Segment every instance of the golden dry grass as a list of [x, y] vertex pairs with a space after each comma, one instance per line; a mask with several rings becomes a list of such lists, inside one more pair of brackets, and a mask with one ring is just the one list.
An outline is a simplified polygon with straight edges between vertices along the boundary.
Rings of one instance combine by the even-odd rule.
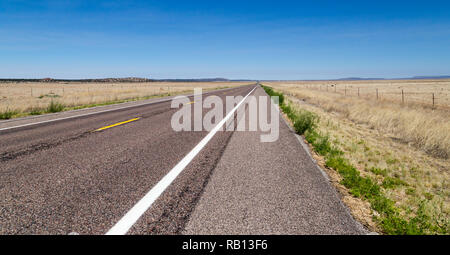
[[301, 85], [293, 84], [268, 83], [268, 85], [301, 99], [311, 104], [316, 105], [329, 112], [336, 112], [342, 114], [347, 118], [355, 123], [366, 124], [372, 128], [378, 130], [395, 139], [413, 146], [433, 156], [444, 158], [448, 158], [450, 154], [450, 111], [446, 108], [438, 108], [434, 109], [420, 104], [412, 104], [404, 105], [389, 101], [368, 100], [368, 99], [351, 96], [347, 96], [337, 93], [311, 89]]
[[[407, 185], [401, 185], [385, 190], [385, 195], [393, 200], [406, 218], [411, 218], [421, 203], [425, 203], [427, 212], [434, 224], [448, 224], [450, 220], [450, 200], [449, 177], [450, 161], [448, 157], [449, 153], [450, 133], [450, 113], [444, 109], [432, 109], [418, 105], [403, 106], [389, 101], [379, 102], [351, 97], [324, 91], [320, 91], [290, 84], [274, 83], [264, 83], [284, 93], [294, 107], [308, 110], [317, 114], [320, 118], [317, 130], [323, 134], [328, 134], [334, 145], [344, 152], [344, 157], [361, 172], [361, 176], [367, 176], [376, 181], [381, 185], [386, 176], [403, 180]], [[357, 218], [376, 229], [371, 221], [371, 215], [367, 213], [368, 205], [363, 206], [362, 203], [351, 203], [343, 199]], [[374, 173], [373, 169], [379, 169], [381, 173]], [[371, 213], [376, 216], [376, 211]]]
[[450, 79], [439, 79], [437, 80], [379, 80], [357, 81], [301, 81], [279, 82], [273, 82], [269, 83], [279, 86], [309, 88], [307, 89], [337, 93], [353, 97], [359, 97], [372, 100], [377, 100], [377, 92], [379, 101], [388, 101], [400, 104], [419, 104], [423, 106], [433, 106], [433, 93], [434, 95], [434, 106], [438, 108], [445, 108], [450, 109]]
[[33, 109], [44, 109], [49, 105], [52, 100], [63, 104], [69, 107], [97, 104], [114, 101], [146, 97], [155, 95], [188, 93], [192, 93], [194, 88], [201, 88], [206, 91], [219, 88], [232, 87], [248, 84], [250, 82], [157, 82], [135, 83], [100, 83], [52, 82], [47, 83], [35, 82], [25, 82], [23, 83], [0, 83], [0, 113], [9, 110], [20, 112], [27, 112]]

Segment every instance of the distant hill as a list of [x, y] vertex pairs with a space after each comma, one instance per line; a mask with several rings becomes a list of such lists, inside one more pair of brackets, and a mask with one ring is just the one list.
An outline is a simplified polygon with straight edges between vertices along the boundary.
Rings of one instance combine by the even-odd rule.
[[350, 77], [346, 78], [341, 78], [336, 80], [383, 80], [386, 78], [369, 78], [353, 77]]
[[196, 78], [192, 79], [157, 79], [154, 81], [171, 82], [223, 82], [230, 81], [229, 79], [223, 78]]
[[343, 81], [347, 81], [370, 80], [406, 80], [425, 79], [450, 79], [450, 76], [413, 76], [415, 77], [396, 78], [368, 78], [356, 77], [352, 77], [336, 79], [332, 79], [330, 80]]
[[[242, 81], [240, 82], [249, 81], [254, 81], [256, 80], [244, 79], [232, 79], [232, 80], [225, 78], [197, 78], [175, 79], [156, 79], [133, 77], [126, 77], [124, 78], [107, 78], [85, 79], [55, 79], [51, 78], [33, 79], [0, 78], [0, 82], [76, 82], [109, 83], [132, 82], [221, 82]], [[325, 79], [321, 81], [343, 81], [384, 80], [407, 80], [434, 79], [450, 79], [450, 75], [442, 75], [440, 76], [419, 76], [400, 78], [372, 78], [356, 77], [352, 77], [333, 79]], [[320, 78], [315, 80], [291, 80], [294, 81], [320, 81]], [[287, 80], [261, 80], [264, 81], [289, 81]]]
[[12, 79], [14, 78], [8, 79], [0, 79], [0, 82], [95, 82], [99, 83], [106, 82], [104, 83], [119, 82], [145, 82], [154, 81], [151, 79], [145, 78], [131, 77], [127, 77], [125, 78], [110, 78], [88, 79], [55, 79], [51, 78], [33, 79]]
[[411, 78], [413, 79], [450, 79], [450, 75], [446, 75], [448, 76], [415, 76]]
[[33, 79], [17, 79], [13, 78], [9, 79], [8, 78], [4, 79], [0, 79], [0, 82], [83, 82], [90, 83], [88, 82], [99, 83], [108, 83], [131, 82], [157, 82], [155, 81], [162, 82], [225, 82], [231, 80], [224, 78], [205, 78], [183, 79], [154, 79], [134, 77], [127, 77], [125, 78], [109, 78], [87, 79], [55, 79], [51, 78]]

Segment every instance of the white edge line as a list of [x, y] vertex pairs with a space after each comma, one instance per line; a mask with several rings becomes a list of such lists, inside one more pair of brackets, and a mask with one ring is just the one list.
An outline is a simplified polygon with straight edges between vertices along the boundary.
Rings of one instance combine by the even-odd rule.
[[[125, 106], [123, 107], [106, 110], [77, 115], [60, 118], [43, 121], [30, 123], [16, 126], [1, 128], [0, 127], [0, 131], [18, 128], [35, 125], [52, 122], [62, 120], [80, 117], [103, 113], [108, 112], [115, 111], [123, 109], [148, 105], [169, 101], [173, 99], [173, 97], [172, 97], [168, 99], [164, 99], [156, 101], [149, 102], [138, 104]], [[228, 90], [236, 88], [240, 88], [238, 87], [235, 87], [231, 88], [226, 88], [226, 89], [210, 91], [202, 93], [203, 94], [208, 94], [224, 90]], [[186, 95], [184, 96], [190, 97], [194, 96], [192, 95]], [[93, 107], [91, 108], [85, 108], [88, 109], [93, 109], [97, 107]], [[42, 115], [38, 117], [44, 117], [47, 115]], [[102, 107], [107, 107], [105, 106], [99, 106]], [[121, 104], [116, 104], [119, 105]]]
[[174, 167], [139, 201], [105, 234], [108, 235], [124, 235], [150, 207], [166, 189], [176, 178], [193, 159], [212, 138], [234, 113], [244, 101], [257, 87], [255, 86], [240, 102], [240, 103], [233, 108], [201, 141]]

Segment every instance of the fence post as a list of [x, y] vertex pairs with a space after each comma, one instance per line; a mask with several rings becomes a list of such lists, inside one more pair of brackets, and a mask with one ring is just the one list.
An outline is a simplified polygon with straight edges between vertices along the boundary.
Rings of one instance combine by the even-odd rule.
[[432, 105], [434, 109], [435, 103], [435, 96], [433, 92], [432, 95]]
[[376, 98], [378, 101], [378, 88], [376, 88]]
[[337, 84], [334, 85], [335, 89], [335, 94], [337, 91]]
[[345, 85], [344, 92], [345, 97], [346, 95], [346, 91], [347, 85]]
[[404, 92], [403, 88], [401, 92], [402, 96], [402, 104], [404, 104]]
[[358, 86], [358, 97], [360, 97], [360, 88]]

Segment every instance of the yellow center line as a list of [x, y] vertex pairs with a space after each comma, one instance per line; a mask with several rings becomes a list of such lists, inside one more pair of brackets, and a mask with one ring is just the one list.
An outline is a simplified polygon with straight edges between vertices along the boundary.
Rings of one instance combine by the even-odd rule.
[[140, 119], [140, 117], [136, 117], [138, 118], [135, 118], [125, 121], [114, 124], [107, 126], [94, 130], [95, 131], [100, 131], [110, 128], [124, 124], [135, 121]]
[[193, 101], [191, 102], [185, 104], [187, 105], [195, 103], [195, 101]]

